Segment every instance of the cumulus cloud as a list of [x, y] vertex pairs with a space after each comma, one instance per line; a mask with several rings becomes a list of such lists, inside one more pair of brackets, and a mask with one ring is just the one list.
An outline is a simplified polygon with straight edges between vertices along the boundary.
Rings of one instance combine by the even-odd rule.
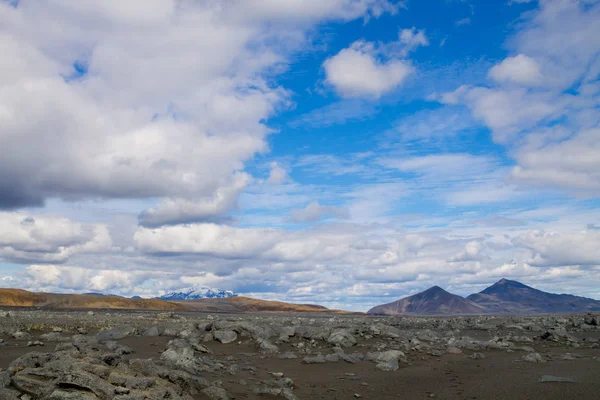
[[[13, 208], [43, 204], [47, 198], [79, 199], [84, 198], [174, 198], [186, 208], [197, 199], [215, 197], [220, 187], [234, 185], [235, 175], [254, 154], [268, 150], [265, 137], [271, 132], [262, 122], [287, 102], [288, 93], [266, 78], [283, 64], [290, 53], [305, 43], [307, 28], [326, 19], [347, 20], [369, 15], [375, 17], [387, 12], [395, 12], [396, 7], [384, 0], [351, 0], [292, 2], [236, 0], [221, 6], [213, 2], [137, 1], [125, 2], [73, 2], [53, 0], [42, 4], [22, 2], [16, 7], [0, 2], [0, 48], [6, 61], [0, 68], [0, 146], [3, 150], [0, 166], [0, 208]], [[285, 24], [285, 34], [276, 27]]]
[[37, 216], [33, 217], [23, 213], [13, 213], [1, 212], [0, 217], [0, 259], [16, 262], [41, 262], [60, 263], [65, 262], [74, 254], [110, 251], [112, 246], [112, 242], [107, 226], [102, 224], [85, 224], [72, 221], [65, 218], [57, 217]]
[[567, 266], [571, 265], [596, 266], [600, 263], [600, 248], [597, 243], [600, 243], [600, 232], [596, 231], [587, 231], [573, 232], [566, 234], [560, 232], [542, 231], [531, 231], [518, 236], [513, 239], [513, 244], [531, 250], [531, 258], [527, 260], [528, 264], [539, 266]]
[[547, 186], [572, 190], [582, 193], [596, 194], [600, 192], [600, 147], [600, 129], [591, 129], [579, 133], [568, 140], [548, 144], [540, 148], [523, 148], [515, 155], [518, 165], [512, 169], [512, 176], [516, 181], [539, 186]]
[[270, 165], [270, 171], [268, 179], [267, 178], [267, 183], [272, 184], [280, 184], [289, 179], [289, 177], [286, 170], [276, 162], [272, 162]]
[[484, 252], [484, 247], [481, 242], [477, 241], [470, 241], [465, 245], [464, 249], [454, 256], [449, 259], [450, 262], [473, 261], [480, 261], [489, 258]]
[[530, 86], [534, 86], [541, 83], [542, 77], [539, 64], [533, 59], [524, 54], [520, 54], [514, 57], [509, 57], [489, 70], [489, 76], [493, 79], [499, 82], [512, 82], [523, 85]]
[[139, 221], [142, 226], [157, 226], [169, 224], [174, 224], [211, 221], [218, 220], [224, 218], [225, 214], [233, 210], [237, 205], [237, 200], [240, 193], [244, 190], [251, 179], [248, 174], [238, 172], [234, 175], [234, 179], [230, 186], [220, 186], [210, 197], [200, 199], [193, 201], [179, 198], [162, 200], [156, 208], [151, 208], [144, 211], [139, 215]]
[[323, 65], [326, 73], [326, 82], [335, 88], [338, 93], [345, 97], [370, 97], [377, 98], [395, 89], [405, 81], [414, 70], [410, 63], [403, 60], [392, 58], [388, 60], [382, 60], [373, 43], [362, 41], [357, 41], [348, 48], [342, 50], [334, 56], [326, 60]]
[[[65, 266], [34, 264], [26, 269], [23, 274], [11, 274], [11, 285], [36, 290], [81, 292], [92, 291], [130, 295], [156, 296], [171, 289], [198, 283], [228, 288], [247, 294], [302, 302], [310, 299], [328, 304], [338, 295], [346, 308], [362, 309], [434, 284], [452, 284], [460, 293], [469, 294], [474, 284], [484, 285], [506, 276], [522, 279], [529, 284], [551, 275], [566, 281], [576, 279], [581, 270], [592, 270], [600, 264], [600, 257], [594, 247], [599, 238], [596, 230], [580, 231], [556, 222], [551, 222], [558, 230], [536, 230], [524, 225], [472, 227], [457, 229], [403, 229], [380, 225], [328, 224], [316, 229], [290, 231], [281, 229], [241, 228], [212, 224], [194, 224], [162, 227], [153, 229], [139, 227], [135, 235], [137, 252], [125, 259], [103, 255], [88, 265], [82, 256]], [[563, 215], [566, 222], [590, 219], [589, 212], [579, 216], [568, 211], [546, 210], [553, 215]], [[590, 284], [600, 280], [588, 275]], [[516, 218], [526, 216], [522, 213], [508, 216]]]
[[600, 133], [597, 129], [597, 104], [600, 39], [593, 27], [600, 21], [600, 3], [594, 2], [549, 0], [540, 3], [539, 9], [527, 15], [526, 21], [513, 37], [508, 40], [508, 45], [517, 53], [491, 68], [488, 76], [500, 84], [496, 87], [462, 86], [452, 92], [444, 94], [438, 98], [446, 104], [465, 104], [476, 118], [492, 129], [494, 141], [509, 146], [517, 164], [510, 174], [512, 182], [525, 186], [533, 186], [559, 189], [574, 196], [593, 195], [598, 192], [599, 183], [597, 158], [595, 154], [600, 140]]
[[495, 140], [500, 143], [506, 143], [525, 129], [534, 127], [538, 123], [544, 120], [554, 120], [563, 115], [566, 106], [570, 99], [544, 93], [536, 93], [520, 88], [500, 89], [494, 88], [461, 86], [453, 92], [444, 94], [440, 100], [447, 104], [455, 104], [462, 103], [467, 105], [476, 119], [483, 122], [493, 130]]
[[400, 31], [399, 36], [399, 41], [403, 46], [403, 54], [406, 55], [410, 52], [422, 46], [429, 46], [429, 41], [426, 35], [424, 30], [418, 30], [415, 26], [410, 29], [404, 29]]
[[342, 218], [348, 218], [348, 211], [334, 206], [324, 206], [315, 201], [313, 201], [304, 208], [295, 210], [292, 210], [292, 220], [298, 222], [312, 222], [320, 220], [327, 217]]

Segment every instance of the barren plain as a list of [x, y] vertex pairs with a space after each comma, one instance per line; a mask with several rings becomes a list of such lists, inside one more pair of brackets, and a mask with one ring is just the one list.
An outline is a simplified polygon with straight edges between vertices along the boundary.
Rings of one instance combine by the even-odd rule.
[[535, 316], [389, 317], [324, 314], [212, 314], [196, 312], [105, 311], [60, 311], [14, 308], [0, 311], [0, 398], [4, 400], [47, 399], [121, 400], [188, 399], [254, 399], [271, 398], [294, 399], [571, 399], [598, 399], [600, 394], [600, 316], [592, 314]]

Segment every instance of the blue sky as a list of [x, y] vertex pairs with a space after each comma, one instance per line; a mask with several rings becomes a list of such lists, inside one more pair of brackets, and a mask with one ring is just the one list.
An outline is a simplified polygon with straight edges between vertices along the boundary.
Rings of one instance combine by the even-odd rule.
[[0, 285], [59, 292], [104, 292], [148, 297], [195, 284], [227, 288], [251, 296], [361, 310], [437, 285], [465, 296], [505, 276], [546, 290], [600, 298], [600, 126], [600, 38], [595, 28], [600, 22], [600, 3], [594, 0], [443, 0], [394, 2], [386, 0], [226, 1], [221, 8], [203, 1], [56, 2], [0, 2]]

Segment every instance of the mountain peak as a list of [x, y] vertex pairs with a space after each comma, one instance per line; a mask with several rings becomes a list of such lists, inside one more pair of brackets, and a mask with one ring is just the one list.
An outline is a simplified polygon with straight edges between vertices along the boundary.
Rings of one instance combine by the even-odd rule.
[[503, 291], [512, 290], [523, 289], [527, 289], [536, 290], [532, 288], [517, 281], [502, 278], [491, 286], [487, 288], [480, 292], [484, 294], [491, 294]]
[[401, 299], [394, 302], [377, 306], [367, 312], [371, 314], [382, 314], [393, 315], [408, 314], [431, 315], [447, 315], [470, 314], [480, 314], [484, 312], [483, 308], [462, 297], [450, 293], [438, 286], [434, 286], [424, 291]]
[[489, 312], [506, 313], [541, 313], [574, 312], [593, 311], [600, 310], [600, 301], [569, 295], [548, 293], [513, 280], [502, 279], [478, 293], [472, 294], [466, 298], [486, 308]]
[[444, 293], [448, 293], [447, 291], [436, 285], [420, 293], [425, 294], [433, 294]]
[[229, 290], [220, 289], [203, 286], [196, 285], [188, 288], [180, 289], [176, 291], [171, 292], [159, 297], [159, 299], [164, 300], [189, 300], [211, 298], [222, 298], [233, 297], [237, 296], [233, 291]]

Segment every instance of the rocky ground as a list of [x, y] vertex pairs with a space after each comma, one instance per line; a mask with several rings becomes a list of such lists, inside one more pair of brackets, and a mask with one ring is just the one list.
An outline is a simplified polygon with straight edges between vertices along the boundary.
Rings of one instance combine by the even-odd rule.
[[571, 399], [600, 399], [600, 316], [591, 315], [514, 317], [393, 317], [260, 314], [216, 315], [197, 313], [51, 311], [20, 309], [0, 312], [0, 399], [104, 400], [205, 399], [253, 399], [272, 398], [295, 399]]

